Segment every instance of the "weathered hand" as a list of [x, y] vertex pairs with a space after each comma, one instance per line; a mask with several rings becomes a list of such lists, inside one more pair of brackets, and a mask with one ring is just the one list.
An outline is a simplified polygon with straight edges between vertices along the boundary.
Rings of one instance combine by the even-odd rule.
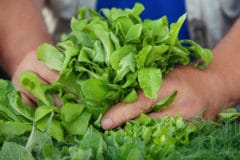
[[[214, 119], [218, 113], [225, 104], [222, 94], [221, 86], [223, 86], [221, 79], [213, 74], [209, 75], [210, 72], [203, 70], [199, 70], [188, 66], [184, 67], [177, 68], [172, 72], [170, 73], [164, 78], [163, 83], [156, 99], [150, 99], [146, 97], [142, 91], [139, 92], [138, 100], [132, 103], [120, 103], [114, 106], [107, 112], [105, 114], [102, 119], [102, 127], [105, 129], [111, 129], [116, 127], [124, 123], [129, 120], [134, 118], [138, 116], [142, 113], [148, 113], [152, 117], [159, 118], [165, 115], [173, 116], [180, 115], [185, 119], [187, 119], [199, 115], [206, 119]], [[174, 100], [172, 104], [165, 109], [159, 112], [151, 112], [151, 108], [155, 103], [164, 98], [172, 94], [175, 91], [177, 91], [177, 95]]]

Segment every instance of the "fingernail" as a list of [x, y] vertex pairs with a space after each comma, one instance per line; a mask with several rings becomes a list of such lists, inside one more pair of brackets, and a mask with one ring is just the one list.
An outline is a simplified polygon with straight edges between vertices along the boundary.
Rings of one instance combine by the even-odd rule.
[[101, 122], [101, 123], [103, 129], [108, 129], [112, 128], [113, 124], [114, 124], [112, 120], [113, 119], [107, 118], [103, 118]]

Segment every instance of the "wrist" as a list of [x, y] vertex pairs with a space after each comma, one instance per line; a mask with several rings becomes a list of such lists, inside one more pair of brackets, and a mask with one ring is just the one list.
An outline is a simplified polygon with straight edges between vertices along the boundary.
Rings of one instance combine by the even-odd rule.
[[209, 75], [210, 77], [215, 74], [221, 82], [221, 85], [219, 85], [218, 95], [222, 95], [220, 96], [224, 108], [232, 107], [236, 105], [240, 102], [240, 82], [239, 84], [240, 74], [239, 69], [240, 65], [239, 61], [240, 57], [240, 48], [239, 44], [240, 30], [240, 20], [239, 18], [231, 29], [227, 34], [214, 49], [213, 51], [214, 57], [212, 62], [209, 66], [207, 70], [211, 73]]

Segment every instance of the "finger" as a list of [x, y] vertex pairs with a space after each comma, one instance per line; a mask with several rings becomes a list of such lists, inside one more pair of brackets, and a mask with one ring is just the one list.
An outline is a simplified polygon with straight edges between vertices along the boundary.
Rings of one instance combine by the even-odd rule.
[[209, 109], [204, 112], [203, 113], [202, 117], [204, 118], [202, 119], [209, 120], [213, 120], [217, 119], [217, 116], [218, 114], [221, 110], [221, 108], [215, 108], [211, 107], [211, 110]]
[[30, 103], [28, 101], [36, 102], [36, 98], [27, 91], [21, 86], [19, 82], [19, 78], [22, 72], [26, 71], [30, 71], [36, 73], [42, 83], [50, 83], [56, 80], [58, 76], [58, 72], [55, 71], [50, 69], [43, 63], [37, 60], [37, 56], [35, 51], [33, 51], [28, 54], [27, 54], [23, 60], [19, 65], [12, 77], [12, 81], [18, 89], [20, 92], [24, 94], [23, 98], [25, 99], [26, 103]]
[[175, 117], [179, 115], [185, 119], [190, 118], [189, 115], [190, 114], [187, 114], [183, 111], [180, 110], [180, 112], [177, 108], [177, 107], [172, 106], [168, 108], [164, 110], [163, 110], [160, 112], [152, 112], [148, 114], [150, 117], [155, 118], [161, 118], [166, 116]]
[[198, 116], [202, 117], [202, 113], [204, 112], [205, 108], [206, 107], [199, 107], [199, 110], [198, 108], [194, 108], [193, 109], [194, 105], [190, 106], [184, 106], [174, 105], [174, 104], [165, 109], [159, 112], [155, 112], [149, 113], [149, 116], [155, 118], [161, 118], [165, 116], [176, 117], [176, 116], [180, 116], [184, 119], [186, 120], [194, 117], [200, 117]]
[[24, 103], [24, 104], [28, 105], [35, 106], [37, 101], [37, 98], [35, 97], [31, 94], [21, 87], [19, 90], [21, 93], [22, 99]]
[[120, 103], [114, 106], [107, 111], [104, 115], [101, 121], [101, 125], [103, 129], [111, 129], [116, 127], [119, 126], [127, 121], [136, 117], [142, 113], [146, 113], [150, 111], [151, 111], [151, 107], [154, 102], [154, 100], [152, 100], [146, 97], [142, 91], [140, 91], [138, 95], [138, 99], [134, 102], [130, 103]]
[[161, 88], [161, 92], [159, 89], [158, 94], [158, 95], [156, 99], [150, 99], [145, 96], [143, 92], [144, 91], [140, 91], [138, 95], [138, 99], [135, 102], [131, 103], [120, 103], [114, 106], [107, 111], [104, 115], [101, 121], [101, 125], [103, 129], [111, 129], [119, 126], [129, 120], [135, 118], [141, 114], [142, 113], [147, 113], [151, 111], [151, 108], [153, 104], [157, 102], [161, 99], [172, 94], [176, 89], [173, 84], [176, 82], [169, 81], [169, 78], [165, 78], [163, 82]]
[[23, 93], [21, 93], [21, 95], [23, 103], [29, 106], [35, 106], [35, 103], [31, 100], [32, 99]]
[[42, 62], [37, 59], [37, 54], [35, 53], [31, 53], [33, 54], [28, 54], [20, 65], [23, 64], [23, 66], [21, 66], [17, 67], [22, 69], [20, 70], [27, 71], [32, 71], [36, 73], [41, 76], [41, 78], [48, 82], [52, 83], [53, 82], [58, 78], [58, 72], [49, 68]]
[[[48, 68], [42, 63], [40, 63], [40, 68], [37, 69], [37, 68], [33, 71], [37, 72], [40, 76], [41, 74], [41, 78], [45, 80], [44, 81], [51, 83], [57, 80], [59, 73], [57, 71], [53, 70], [52, 70]], [[41, 68], [43, 69], [40, 69]]]

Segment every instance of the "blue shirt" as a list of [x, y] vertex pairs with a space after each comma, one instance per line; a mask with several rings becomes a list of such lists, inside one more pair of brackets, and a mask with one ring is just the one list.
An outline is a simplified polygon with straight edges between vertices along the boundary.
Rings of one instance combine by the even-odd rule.
[[[176, 22], [178, 18], [186, 12], [185, 7], [185, 1], [183, 0], [98, 0], [97, 3], [97, 10], [99, 10], [102, 8], [110, 8], [114, 7], [121, 8], [131, 8], [134, 6], [135, 2], [139, 2], [143, 4], [145, 8], [145, 9], [141, 15], [142, 19], [157, 19], [163, 16], [167, 16], [169, 23]], [[180, 31], [179, 35], [179, 39], [189, 39], [189, 35], [187, 27], [187, 23], [185, 22]]]

